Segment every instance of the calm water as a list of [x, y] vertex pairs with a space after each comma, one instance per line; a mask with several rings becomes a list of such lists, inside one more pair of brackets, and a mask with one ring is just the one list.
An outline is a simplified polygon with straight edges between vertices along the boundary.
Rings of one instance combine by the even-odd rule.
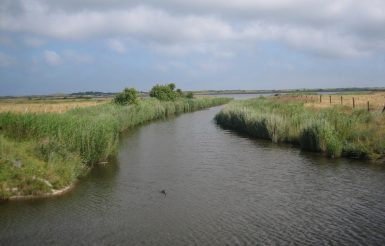
[[[385, 169], [378, 166], [346, 160], [330, 160], [285, 146], [276, 146], [267, 142], [251, 140], [217, 127], [212, 119], [220, 107], [184, 115], [164, 121], [155, 122], [132, 130], [123, 136], [116, 162], [95, 168], [89, 176], [80, 181], [75, 189], [62, 197], [20, 202], [9, 202], [0, 204], [0, 245], [285, 245], [289, 244], [314, 245], [385, 245]], [[158, 191], [164, 189], [167, 193], [166, 197]]]

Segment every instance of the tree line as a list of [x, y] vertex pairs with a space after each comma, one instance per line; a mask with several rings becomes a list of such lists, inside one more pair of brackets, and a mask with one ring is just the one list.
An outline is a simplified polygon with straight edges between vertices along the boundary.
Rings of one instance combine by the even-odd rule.
[[[176, 89], [176, 86], [173, 82], [168, 84], [162, 85], [158, 84], [152, 87], [149, 93], [150, 97], [156, 98], [161, 101], [174, 101], [179, 98], [193, 98], [194, 96], [192, 92], [185, 93], [180, 89]], [[114, 102], [121, 105], [136, 104], [138, 103], [138, 91], [134, 88], [125, 88], [124, 90], [116, 95], [114, 99]]]

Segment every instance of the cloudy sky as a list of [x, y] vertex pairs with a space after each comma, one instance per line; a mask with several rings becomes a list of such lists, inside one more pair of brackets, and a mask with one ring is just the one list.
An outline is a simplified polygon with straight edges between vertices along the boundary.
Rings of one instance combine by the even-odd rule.
[[127, 86], [147, 91], [153, 84], [172, 82], [184, 90], [207, 89], [264, 89], [385, 86], [385, 1], [381, 0], [238, 0], [234, 1], [208, 0], [183, 1], [177, 0], [150, 0], [144, 1], [130, 0], [0, 0], [0, 95], [18, 95], [84, 91], [89, 90], [111, 92], [118, 91]]

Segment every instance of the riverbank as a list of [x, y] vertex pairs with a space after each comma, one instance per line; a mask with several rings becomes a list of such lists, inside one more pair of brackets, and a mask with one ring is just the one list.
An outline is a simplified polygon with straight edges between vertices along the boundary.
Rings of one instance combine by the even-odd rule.
[[364, 159], [373, 160], [379, 162], [384, 162], [385, 152], [385, 116], [379, 111], [368, 111], [365, 109], [354, 109], [349, 106], [337, 105], [326, 108], [305, 107], [305, 102], [277, 99], [273, 97], [265, 98], [264, 97], [242, 101], [235, 101], [225, 106], [223, 110], [217, 114], [215, 118], [217, 123], [223, 127], [232, 129], [246, 134], [251, 137], [257, 138], [268, 139], [275, 143], [287, 143], [296, 145], [305, 150], [323, 153], [331, 158], [345, 157], [357, 159]]
[[61, 114], [55, 113], [0, 113], [0, 199], [7, 199], [14, 197], [46, 196], [71, 185], [80, 177], [87, 174], [91, 167], [99, 163], [108, 161], [108, 158], [116, 154], [119, 137], [119, 133], [129, 128], [149, 121], [167, 117], [171, 115], [194, 111], [226, 103], [231, 99], [225, 98], [198, 98], [194, 99], [181, 99], [171, 102], [162, 102], [155, 99], [141, 100], [137, 105], [121, 106], [110, 103], [83, 108], [73, 109]]

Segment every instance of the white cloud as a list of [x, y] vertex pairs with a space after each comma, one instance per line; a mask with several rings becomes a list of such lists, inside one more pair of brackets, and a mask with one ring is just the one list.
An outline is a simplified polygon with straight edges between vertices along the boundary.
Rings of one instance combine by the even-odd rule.
[[126, 52], [126, 48], [124, 44], [120, 41], [116, 39], [111, 39], [107, 41], [107, 43], [108, 47], [118, 53], [122, 54]]
[[350, 58], [365, 56], [369, 55], [371, 51], [368, 49], [361, 49], [360, 46], [362, 41], [356, 37], [333, 30], [329, 30], [328, 32], [309, 27], [301, 27], [289, 25], [271, 25], [263, 23], [254, 23], [243, 30], [242, 35], [245, 39], [256, 40], [274, 40], [299, 49], [303, 49], [326, 56], [332, 56]]
[[385, 51], [385, 2], [380, 0], [342, 0], [338, 1], [332, 0], [319, 1], [313, 0], [272, 0], [268, 1], [248, 0], [229, 1], [215, 0], [207, 1], [201, 0], [191, 1], [167, 0], [161, 1], [149, 0], [144, 3], [136, 0], [132, 1], [114, 0], [109, 1], [39, 0], [22, 0], [16, 1], [4, 0], [5, 4], [0, 9], [0, 30], [6, 31], [19, 32], [65, 40], [74, 40], [94, 38], [108, 38], [107, 46], [119, 53], [127, 52], [123, 42], [112, 37], [130, 38], [150, 47], [155, 47], [159, 50], [167, 50], [179, 54], [186, 50], [199, 52], [214, 43], [219, 46], [230, 42], [241, 46], [245, 43], [255, 43], [262, 40], [277, 41], [287, 46], [316, 53], [322, 55], [347, 58], [364, 56]]
[[60, 56], [54, 51], [49, 50], [45, 50], [47, 51], [44, 51], [44, 57], [46, 62], [50, 65], [56, 65], [60, 64], [62, 60]]

